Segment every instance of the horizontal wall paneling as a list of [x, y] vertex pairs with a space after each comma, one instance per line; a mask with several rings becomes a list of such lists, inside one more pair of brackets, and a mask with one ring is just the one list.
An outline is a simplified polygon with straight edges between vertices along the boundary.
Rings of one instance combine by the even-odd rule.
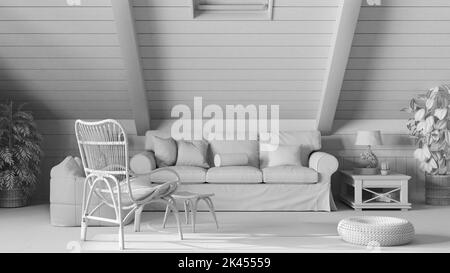
[[[202, 16], [192, 19], [191, 2], [183, 0], [135, 0], [133, 3], [139, 42], [150, 106], [161, 118], [170, 118], [170, 111], [175, 101], [192, 103], [194, 95], [204, 97], [205, 103], [254, 104], [279, 104], [281, 118], [312, 118], [318, 103], [306, 103], [310, 101], [317, 102], [323, 79], [337, 13], [338, 1], [302, 1], [280, 0], [274, 2], [274, 14], [272, 21], [254, 18], [249, 20], [240, 16], [226, 16], [214, 17]], [[309, 95], [308, 99], [304, 99], [303, 95]]]
[[361, 11], [339, 103], [337, 114], [337, 119], [385, 118], [389, 119], [408, 118], [409, 114], [399, 111], [408, 105], [410, 99], [420, 93], [426, 92], [429, 88], [450, 82], [450, 2], [442, 0], [383, 0], [381, 6], [368, 6], [364, 4]]

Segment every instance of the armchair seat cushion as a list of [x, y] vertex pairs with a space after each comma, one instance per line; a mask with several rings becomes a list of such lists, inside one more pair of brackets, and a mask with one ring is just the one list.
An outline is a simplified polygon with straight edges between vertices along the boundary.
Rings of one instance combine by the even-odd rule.
[[318, 173], [313, 169], [301, 166], [295, 165], [282, 165], [284, 166], [267, 167], [262, 170], [263, 174], [263, 179], [264, 183], [277, 184], [313, 184], [319, 181]]
[[[169, 167], [165, 167], [166, 169], [170, 169], [178, 173], [180, 177], [180, 184], [203, 184], [206, 180], [206, 169], [200, 167], [194, 166], [171, 166]], [[157, 172], [159, 173], [152, 174], [150, 179], [152, 183], [160, 184], [169, 181], [173, 180], [174, 178], [173, 174], [166, 172]]]
[[[152, 184], [147, 176], [140, 176], [136, 177], [130, 178], [130, 186], [133, 197], [136, 200], [142, 200], [146, 198], [152, 194], [158, 189], [159, 185]], [[127, 184], [124, 180], [120, 184], [121, 200], [122, 206], [128, 206], [134, 203], [131, 198], [129, 194], [129, 189]], [[109, 190], [106, 188], [97, 188], [96, 190], [100, 192], [109, 202], [113, 202], [112, 201]], [[116, 186], [112, 189], [114, 193], [117, 193], [117, 188]], [[160, 194], [164, 194], [164, 190], [162, 190]]]
[[262, 173], [258, 168], [250, 166], [226, 166], [224, 167], [218, 167], [210, 168], [207, 173], [206, 178], [206, 182], [211, 183], [221, 183], [225, 184], [242, 183], [244, 184], [249, 183], [262, 183]]

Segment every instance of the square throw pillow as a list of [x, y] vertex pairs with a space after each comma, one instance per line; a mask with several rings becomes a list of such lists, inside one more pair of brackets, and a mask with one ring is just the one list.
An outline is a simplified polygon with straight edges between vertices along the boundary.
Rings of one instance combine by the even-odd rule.
[[208, 142], [202, 140], [198, 141], [187, 141], [181, 140], [177, 142], [178, 146], [178, 154], [176, 164], [178, 166], [193, 166], [205, 168], [209, 168], [209, 164], [207, 162], [207, 156]]
[[158, 167], [162, 167], [173, 166], [175, 163], [177, 159], [177, 145], [176, 141], [172, 138], [167, 138], [167, 139], [154, 136], [153, 139], [154, 147], [153, 147], [155, 155], [156, 163]]
[[295, 145], [279, 145], [277, 149], [273, 151], [268, 152], [268, 162], [267, 167], [270, 167], [286, 165], [295, 165], [302, 166], [301, 159], [301, 146]]

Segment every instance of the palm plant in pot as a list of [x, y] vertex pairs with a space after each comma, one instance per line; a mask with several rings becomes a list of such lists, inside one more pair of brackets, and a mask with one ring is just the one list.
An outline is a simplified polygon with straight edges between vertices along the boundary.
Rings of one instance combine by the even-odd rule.
[[449, 104], [450, 102], [450, 90], [449, 86], [444, 85], [430, 89], [427, 93], [411, 99], [409, 108], [403, 110], [413, 114], [413, 117], [409, 119], [407, 126], [411, 135], [415, 138], [418, 148], [414, 151], [414, 156], [420, 163], [420, 167], [426, 174], [426, 187], [425, 195], [427, 204], [436, 205], [450, 205], [450, 177], [447, 162], [449, 160], [450, 136], [449, 128], [450, 122]]
[[18, 207], [27, 205], [37, 183], [40, 170], [39, 166], [42, 153], [41, 147], [42, 137], [37, 130], [33, 117], [31, 113], [23, 110], [24, 104], [14, 107], [13, 101], [5, 104], [0, 104], [0, 207]]

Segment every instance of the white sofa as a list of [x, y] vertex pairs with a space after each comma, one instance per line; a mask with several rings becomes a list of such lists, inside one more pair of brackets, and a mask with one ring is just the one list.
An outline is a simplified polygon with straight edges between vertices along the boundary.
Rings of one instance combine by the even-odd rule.
[[[213, 140], [209, 142], [208, 157], [210, 168], [205, 168], [189, 166], [175, 166], [165, 167], [177, 171], [181, 179], [179, 190], [201, 193], [215, 193], [213, 200], [217, 211], [330, 211], [336, 209], [331, 192], [331, 177], [338, 167], [338, 161], [334, 156], [320, 151], [321, 145], [321, 136], [319, 131], [288, 131], [279, 133], [280, 145], [301, 145], [301, 161], [303, 166], [285, 166], [267, 167], [267, 152], [260, 151], [260, 142], [256, 140], [249, 140], [223, 141]], [[145, 147], [146, 151], [134, 156], [131, 160], [130, 168], [136, 173], [143, 173], [155, 168], [155, 160], [153, 150], [153, 136], [165, 138], [171, 137], [169, 131], [153, 130], [146, 133]], [[248, 166], [237, 166], [215, 167], [212, 159], [216, 153], [247, 153], [249, 161]], [[158, 175], [150, 178], [153, 183], [159, 183], [165, 180], [164, 171]], [[199, 210], [207, 210], [206, 206], [199, 206]], [[163, 209], [160, 207], [151, 207], [150, 209]]]

